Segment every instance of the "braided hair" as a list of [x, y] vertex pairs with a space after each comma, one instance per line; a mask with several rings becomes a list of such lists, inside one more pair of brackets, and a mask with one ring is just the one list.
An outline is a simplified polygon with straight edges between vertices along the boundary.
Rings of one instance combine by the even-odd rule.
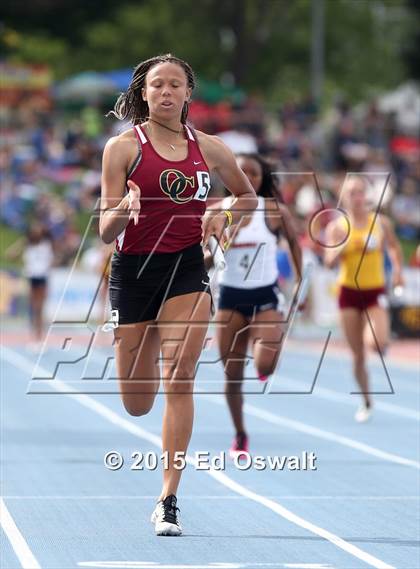
[[257, 195], [267, 198], [274, 198], [284, 204], [284, 199], [274, 173], [273, 164], [259, 154], [255, 153], [237, 153], [235, 157], [253, 160], [260, 165], [262, 174], [262, 179], [260, 188]]
[[[182, 67], [186, 74], [188, 87], [193, 90], [195, 86], [195, 78], [194, 73], [190, 65], [181, 59], [171, 54], [165, 54], [153, 57], [142, 62], [136, 66], [133, 72], [132, 78], [126, 92], [120, 94], [116, 102], [113, 110], [109, 112], [107, 116], [113, 115], [120, 120], [129, 120], [135, 125], [147, 120], [149, 116], [149, 109], [147, 101], [144, 101], [142, 97], [142, 89], [145, 87], [147, 74], [153, 66], [163, 63], [173, 63]], [[187, 119], [189, 106], [187, 100], [184, 104], [181, 115], [181, 123], [185, 124]]]

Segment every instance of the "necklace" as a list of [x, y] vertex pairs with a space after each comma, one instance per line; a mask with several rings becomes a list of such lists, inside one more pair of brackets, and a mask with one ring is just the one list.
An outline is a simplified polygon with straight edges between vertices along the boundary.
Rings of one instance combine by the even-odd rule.
[[[148, 121], [151, 122], [155, 123], [164, 128], [178, 135], [181, 133], [182, 127], [178, 130], [176, 130], [170, 127], [166, 126], [166, 125], [149, 117]], [[175, 146], [169, 142], [167, 143], [174, 152], [175, 150]], [[150, 134], [150, 128], [148, 123], [147, 126]]]

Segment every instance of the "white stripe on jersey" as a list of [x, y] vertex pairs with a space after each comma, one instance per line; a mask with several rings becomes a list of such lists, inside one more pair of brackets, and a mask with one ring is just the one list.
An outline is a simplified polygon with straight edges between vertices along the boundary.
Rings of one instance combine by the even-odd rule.
[[188, 136], [190, 139], [191, 140], [195, 141], [194, 136], [193, 136], [191, 131], [187, 125], [185, 125], [185, 126]]
[[143, 144], [147, 143], [147, 140], [141, 129], [139, 125], [135, 125], [135, 128], [140, 138], [142, 144]]
[[124, 229], [117, 237], [117, 248], [120, 252], [122, 250], [124, 241], [125, 233], [126, 230]]

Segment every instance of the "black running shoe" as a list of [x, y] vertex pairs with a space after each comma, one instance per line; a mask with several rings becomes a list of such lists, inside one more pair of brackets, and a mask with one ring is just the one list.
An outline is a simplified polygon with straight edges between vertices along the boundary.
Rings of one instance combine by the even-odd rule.
[[155, 524], [155, 529], [156, 535], [163, 536], [178, 536], [182, 534], [182, 529], [178, 517], [179, 508], [176, 506], [177, 502], [177, 499], [175, 495], [169, 495], [164, 500], [157, 503], [156, 507], [151, 516], [151, 522]]

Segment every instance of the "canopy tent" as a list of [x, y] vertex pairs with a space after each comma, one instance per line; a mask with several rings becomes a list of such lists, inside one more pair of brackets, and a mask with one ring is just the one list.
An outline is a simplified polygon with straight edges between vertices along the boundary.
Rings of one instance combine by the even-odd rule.
[[94, 72], [83, 72], [67, 79], [56, 85], [53, 91], [53, 95], [58, 101], [81, 100], [91, 102], [103, 99], [105, 97], [116, 95], [118, 91], [116, 84], [102, 73]]
[[[126, 90], [131, 80], [133, 71], [131, 68], [125, 68], [103, 72], [97, 72], [89, 71], [77, 74], [59, 83], [54, 89], [53, 94], [58, 101], [80, 100], [93, 101], [102, 100]], [[240, 89], [233, 86], [220, 84], [216, 81], [211, 81], [199, 78], [197, 82], [197, 87], [193, 94], [193, 98], [204, 102], [213, 105], [223, 101], [228, 101], [234, 105], [240, 105], [246, 98], [246, 94]]]
[[399, 127], [402, 132], [409, 135], [417, 136], [420, 128], [420, 88], [414, 83], [409, 82], [402, 85], [393, 91], [389, 92], [378, 98], [378, 108], [383, 112], [388, 113], [392, 112], [396, 114], [396, 120]]
[[129, 68], [120, 69], [104, 72], [101, 75], [112, 82], [118, 91], [125, 91], [128, 87], [132, 77], [133, 69]]

